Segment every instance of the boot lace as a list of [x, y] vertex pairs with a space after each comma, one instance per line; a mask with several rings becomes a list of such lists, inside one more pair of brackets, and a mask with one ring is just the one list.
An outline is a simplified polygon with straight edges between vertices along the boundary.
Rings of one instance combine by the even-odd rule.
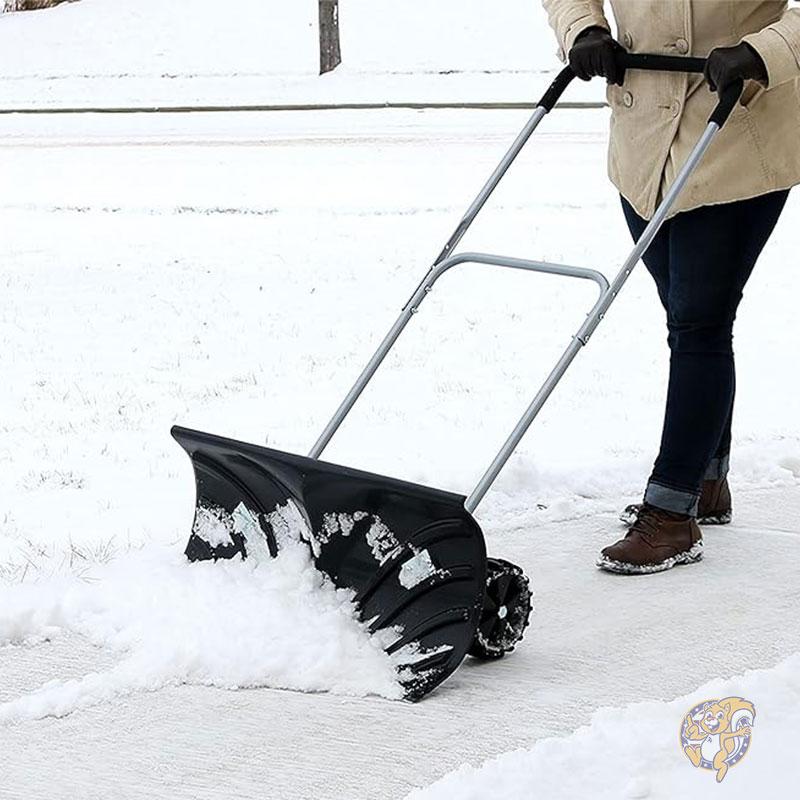
[[660, 527], [658, 516], [656, 509], [645, 504], [640, 510], [636, 521], [629, 531], [629, 535], [634, 533], [638, 533], [647, 539], [651, 539], [658, 534]]

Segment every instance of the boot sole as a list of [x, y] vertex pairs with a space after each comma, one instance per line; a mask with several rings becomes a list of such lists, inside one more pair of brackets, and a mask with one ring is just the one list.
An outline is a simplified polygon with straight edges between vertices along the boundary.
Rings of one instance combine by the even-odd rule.
[[[717, 514], [698, 517], [697, 521], [698, 525], [705, 526], [719, 526], [731, 524], [733, 520], [732, 510], [728, 510]], [[629, 528], [633, 525], [637, 518], [637, 512], [625, 510], [619, 518], [623, 525]]]
[[708, 515], [698, 518], [698, 525], [715, 526], [727, 525], [732, 522], [733, 518], [732, 510], [730, 510], [714, 515]]
[[693, 564], [703, 560], [703, 542], [699, 540], [692, 548], [662, 562], [656, 564], [638, 565], [613, 560], [601, 554], [595, 565], [601, 570], [617, 574], [633, 575], [644, 574], [651, 574], [666, 571], [680, 565]]

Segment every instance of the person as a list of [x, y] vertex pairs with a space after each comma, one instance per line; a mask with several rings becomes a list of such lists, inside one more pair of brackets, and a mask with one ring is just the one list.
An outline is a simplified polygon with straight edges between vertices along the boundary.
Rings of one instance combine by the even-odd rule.
[[[731, 520], [732, 501], [727, 479], [735, 388], [733, 326], [744, 287], [784, 208], [790, 188], [800, 182], [800, 11], [782, 0], [611, 0], [618, 33], [613, 38], [602, 0], [542, 0], [562, 55], [580, 79], [604, 76], [611, 113], [609, 176], [619, 191], [625, 219], [634, 238], [638, 238], [705, 127], [720, 94], [740, 79], [745, 82], [742, 98], [676, 202], [671, 214], [643, 258], [666, 314], [671, 361], [661, 446], [641, 504], [627, 508], [627, 536], [602, 550], [597, 563], [601, 569], [627, 574], [650, 573], [701, 560], [703, 543], [699, 523], [725, 523]], [[706, 57], [705, 75], [622, 70], [615, 55], [622, 49], [633, 52]]]

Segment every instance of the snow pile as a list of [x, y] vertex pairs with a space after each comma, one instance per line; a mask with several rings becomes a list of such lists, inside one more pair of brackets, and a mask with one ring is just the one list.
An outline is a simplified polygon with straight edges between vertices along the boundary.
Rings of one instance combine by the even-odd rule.
[[[176, 548], [149, 547], [116, 560], [82, 580], [78, 578], [5, 588], [0, 614], [0, 645], [34, 644], [68, 631], [83, 635], [97, 646], [119, 652], [121, 659], [110, 671], [90, 674], [78, 680], [50, 682], [33, 693], [0, 705], [0, 723], [63, 715], [128, 693], [184, 683], [230, 688], [266, 686], [306, 691], [327, 691], [356, 696], [374, 694], [397, 700], [403, 693], [379, 635], [370, 636], [356, 619], [350, 592], [336, 589], [313, 565], [308, 546], [298, 540], [299, 517], [283, 510], [274, 528], [280, 542], [280, 554], [275, 560], [249, 543], [249, 559], [189, 564]], [[238, 519], [235, 524], [246, 525], [248, 520]]]
[[606, 709], [596, 712], [590, 724], [563, 738], [548, 738], [537, 743], [531, 750], [510, 752], [477, 768], [465, 766], [425, 789], [412, 792], [406, 800], [482, 800], [488, 796], [496, 800], [534, 799], [565, 800], [591, 796], [593, 800], [620, 800], [624, 798], [702, 799], [714, 792], [715, 779], [713, 771], [695, 769], [681, 749], [678, 733], [689, 709], [704, 701], [727, 697], [743, 697], [754, 703], [756, 711], [750, 750], [741, 763], [735, 765], [724, 779], [724, 796], [733, 800], [749, 800], [754, 797], [791, 797], [798, 775], [796, 756], [796, 736], [800, 728], [800, 653], [769, 669], [752, 671], [730, 679], [718, 679], [701, 687], [691, 695], [667, 703], [655, 701], [634, 704], [623, 709]]

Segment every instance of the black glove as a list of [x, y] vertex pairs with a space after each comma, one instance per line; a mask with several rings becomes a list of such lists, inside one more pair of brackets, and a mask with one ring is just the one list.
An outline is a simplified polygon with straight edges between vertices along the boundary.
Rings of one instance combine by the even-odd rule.
[[622, 85], [625, 72], [624, 68], [618, 65], [616, 54], [625, 50], [617, 43], [608, 31], [600, 27], [589, 27], [578, 36], [569, 53], [569, 65], [579, 79], [587, 81], [596, 76], [602, 76], [610, 83]]
[[766, 84], [768, 80], [768, 74], [767, 69], [760, 55], [747, 43], [743, 42], [735, 46], [714, 49], [708, 57], [704, 73], [710, 89], [717, 92], [721, 95], [726, 89], [738, 80], [755, 80]]

